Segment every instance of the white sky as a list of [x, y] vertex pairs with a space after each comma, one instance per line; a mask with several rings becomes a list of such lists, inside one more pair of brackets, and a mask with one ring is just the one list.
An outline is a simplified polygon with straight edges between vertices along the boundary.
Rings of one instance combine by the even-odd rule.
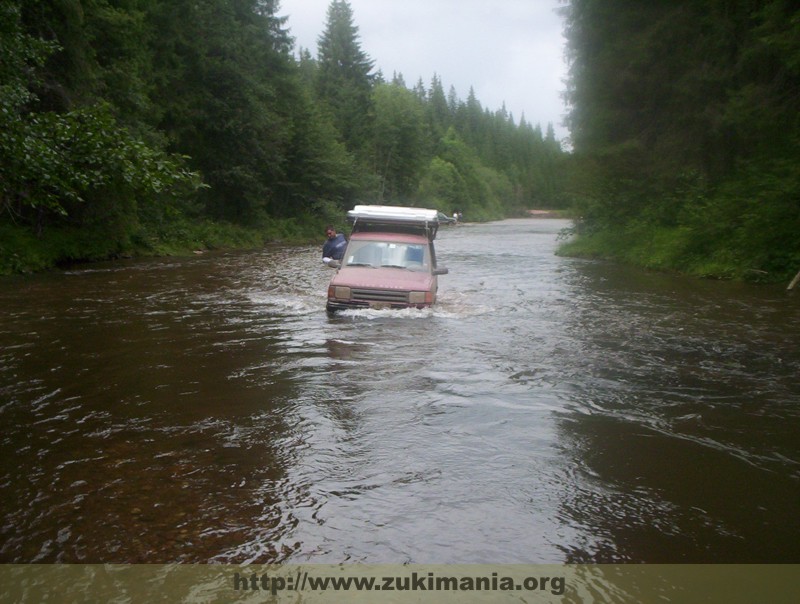
[[[460, 100], [466, 101], [471, 85], [483, 108], [496, 111], [504, 104], [518, 124], [522, 114], [529, 123], [538, 124], [545, 130], [548, 123], [552, 123], [558, 139], [565, 139], [569, 134], [562, 124], [566, 110], [561, 94], [564, 90], [567, 69], [564, 57], [563, 21], [556, 11], [564, 3], [559, 0], [349, 0], [355, 24], [359, 29], [361, 48], [374, 62], [376, 72], [379, 68], [389, 81], [395, 72], [402, 74], [407, 86], [412, 88], [421, 77], [427, 90], [435, 73], [441, 78], [446, 95], [453, 85]], [[318, 38], [326, 24], [329, 0], [280, 0], [279, 15], [289, 17], [286, 24], [298, 47], [307, 48], [316, 58]]]

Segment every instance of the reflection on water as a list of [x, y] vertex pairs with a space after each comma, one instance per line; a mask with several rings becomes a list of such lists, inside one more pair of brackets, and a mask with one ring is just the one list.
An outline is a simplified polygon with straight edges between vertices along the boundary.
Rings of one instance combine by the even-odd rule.
[[269, 248], [259, 252], [116, 264], [0, 281], [0, 388], [2, 520], [1, 562], [310, 562], [514, 563], [605, 562], [799, 562], [800, 527], [796, 521], [800, 492], [798, 299], [777, 288], [697, 281], [553, 255], [561, 220], [512, 220], [441, 229], [436, 252], [451, 274], [440, 278], [440, 305], [430, 310], [324, 312], [326, 284], [333, 272], [321, 264], [317, 247]]
[[569, 329], [574, 329], [587, 365], [583, 381], [574, 384], [575, 413], [566, 415], [562, 424], [564, 450], [583, 466], [581, 486], [564, 505], [567, 515], [592, 523], [600, 554], [591, 547], [566, 548], [569, 560], [579, 562], [598, 560], [664, 562], [727, 562], [798, 561], [797, 526], [788, 527], [800, 501], [798, 451], [798, 353], [793, 343], [798, 325], [797, 301], [780, 290], [668, 278], [601, 265], [582, 269], [583, 283], [595, 292], [582, 305]]

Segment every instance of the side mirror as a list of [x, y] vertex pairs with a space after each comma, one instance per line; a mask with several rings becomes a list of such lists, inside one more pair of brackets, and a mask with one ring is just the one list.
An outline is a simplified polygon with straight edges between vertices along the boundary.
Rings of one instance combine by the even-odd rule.
[[449, 272], [448, 268], [442, 267], [441, 268], [437, 268], [433, 269], [432, 274], [435, 275], [444, 275], [449, 273]]
[[340, 267], [340, 262], [337, 260], [331, 260], [331, 261], [327, 263], [327, 266], [335, 269]]

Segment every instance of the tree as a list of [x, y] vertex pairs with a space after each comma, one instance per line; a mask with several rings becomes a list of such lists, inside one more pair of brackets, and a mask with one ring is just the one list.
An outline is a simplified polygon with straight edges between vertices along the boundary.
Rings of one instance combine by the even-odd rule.
[[428, 94], [427, 103], [427, 110], [429, 126], [432, 134], [436, 139], [441, 138], [452, 124], [452, 118], [443, 87], [441, 79], [437, 74], [434, 74]]
[[313, 98], [312, 88], [302, 88], [294, 99], [291, 127], [292, 138], [286, 151], [285, 178], [276, 188], [276, 203], [270, 215], [287, 218], [315, 215], [339, 215], [362, 187], [363, 178], [352, 155], [345, 147], [327, 114], [318, 107]]
[[[504, 213], [503, 207], [511, 195], [511, 186], [506, 176], [482, 164], [475, 150], [461, 139], [455, 129], [451, 127], [440, 141], [436, 156], [430, 165], [423, 186], [456, 205], [470, 220], [480, 220], [503, 217]], [[453, 199], [452, 195], [446, 194], [443, 187], [457, 184], [458, 199]], [[445, 177], [444, 181], [436, 182], [439, 177]]]
[[[181, 158], [173, 157], [150, 145], [119, 122], [117, 108], [86, 90], [77, 95], [65, 88], [58, 95], [52, 92], [61, 89], [52, 66], [65, 63], [64, 57], [74, 56], [77, 51], [65, 52], [60, 45], [59, 25], [70, 31], [64, 37], [72, 42], [86, 62], [64, 76], [67, 81], [90, 82], [99, 69], [90, 60], [93, 54], [88, 40], [81, 38], [93, 16], [91, 12], [67, 24], [58, 21], [52, 29], [41, 20], [42, 14], [28, 13], [26, 25], [19, 3], [3, 0], [0, 4], [3, 25], [0, 31], [3, 58], [1, 72], [3, 84], [0, 88], [0, 209], [15, 222], [30, 224], [40, 236], [47, 221], [78, 226], [93, 225], [99, 219], [104, 221], [111, 248], [138, 227], [138, 208], [160, 201], [166, 203], [165, 195], [193, 182], [195, 176], [184, 169]], [[55, 37], [49, 42], [31, 32], [50, 31]]]
[[[0, 0], [0, 231], [0, 272], [20, 264], [16, 252], [8, 263], [9, 240], [24, 240], [40, 251], [48, 247], [48, 258], [98, 258], [143, 248], [158, 249], [163, 238], [195, 244], [185, 233], [206, 231], [208, 221], [233, 222], [271, 232], [276, 223], [295, 226], [339, 214], [356, 200], [372, 197], [391, 203], [439, 203], [468, 211], [470, 218], [497, 217], [515, 210], [541, 192], [548, 163], [541, 161], [542, 133], [516, 126], [507, 113], [484, 111], [471, 89], [468, 101], [462, 104], [452, 87], [446, 97], [438, 74], [427, 91], [421, 78], [410, 91], [399, 73], [387, 84], [361, 48], [350, 5], [343, 0], [332, 1], [316, 60], [302, 48], [296, 60], [277, 0]], [[31, 229], [42, 236], [40, 248], [30, 233]], [[788, 44], [778, 35], [775, 46]]]
[[206, 212], [210, 217], [254, 225], [268, 213], [280, 213], [281, 196], [275, 189], [285, 180], [286, 152], [291, 143], [292, 100], [298, 96], [295, 65], [290, 53], [291, 42], [281, 19], [275, 16], [276, 2], [213, 0], [177, 0], [159, 4], [150, 16], [154, 32], [155, 80], [154, 102], [163, 110], [159, 128], [169, 137], [173, 149], [191, 157], [192, 165], [200, 171], [209, 186], [202, 194]]
[[[573, 181], [586, 183], [576, 195], [581, 198], [585, 232], [613, 233], [604, 240], [627, 245], [620, 255], [648, 257], [647, 246], [658, 237], [664, 244], [654, 253], [656, 265], [721, 276], [784, 278], [800, 266], [800, 208], [797, 203], [800, 175], [794, 167], [800, 164], [800, 92], [800, 9], [786, 0], [731, 2], [727, 0], [632, 3], [625, 0], [571, 0], [568, 12], [568, 42], [570, 51], [569, 122], [579, 172]], [[630, 249], [638, 246], [644, 253], [631, 254]]]
[[373, 78], [371, 74], [373, 63], [360, 47], [358, 28], [354, 25], [353, 14], [349, 3], [345, 0], [333, 0], [328, 8], [326, 28], [318, 39], [318, 60], [319, 70], [317, 82], [317, 95], [328, 107], [345, 144], [349, 150], [359, 153], [365, 149], [370, 131], [369, 117], [372, 111], [371, 97]]
[[427, 147], [425, 142], [423, 108], [417, 97], [403, 86], [394, 84], [383, 84], [376, 87], [374, 94], [375, 117], [374, 122], [373, 145], [374, 171], [379, 175], [381, 184], [378, 199], [410, 199], [416, 191]]

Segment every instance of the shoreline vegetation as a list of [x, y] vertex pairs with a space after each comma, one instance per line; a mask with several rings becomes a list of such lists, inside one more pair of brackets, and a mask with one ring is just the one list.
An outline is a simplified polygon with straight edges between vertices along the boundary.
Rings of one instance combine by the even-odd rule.
[[48, 229], [46, 236], [40, 238], [24, 227], [0, 225], [0, 276], [36, 273], [87, 264], [124, 259], [188, 256], [213, 251], [228, 251], [254, 249], [277, 243], [298, 244], [320, 241], [324, 223], [318, 220], [303, 224], [294, 219], [272, 221], [258, 227], [247, 227], [230, 223], [182, 220], [168, 225], [166, 231], [160, 234], [141, 230], [123, 240], [113, 240], [78, 229]]
[[184, 254], [206, 249], [258, 247], [269, 242], [319, 241], [326, 223], [343, 224], [346, 211], [360, 202], [431, 207], [481, 222], [519, 214], [535, 204], [566, 207], [559, 170], [566, 154], [551, 125], [534, 124], [505, 110], [484, 108], [471, 88], [465, 100], [436, 74], [427, 82], [406, 83], [401, 73], [386, 77], [362, 48], [352, 10], [347, 0], [331, 0], [316, 55], [296, 46], [277, 2], [213, 0], [145, 0], [131, 4], [105, 0], [56, 3], [0, 0], [0, 221], [0, 274], [36, 272], [71, 263], [137, 256]]
[[[271, 244], [299, 245], [320, 243], [325, 224], [332, 223], [346, 231], [346, 225], [340, 216], [335, 218], [307, 217], [303, 219], [270, 220], [256, 227], [208, 221], [177, 220], [163, 228], [160, 233], [141, 230], [123, 243], [90, 234], [79, 229], [49, 229], [46, 236], [39, 238], [26, 227], [0, 225], [0, 276], [31, 274], [115, 260], [167, 257], [184, 257], [215, 251], [255, 250]], [[505, 218], [570, 219], [575, 223], [560, 234], [556, 254], [561, 256], [612, 261], [659, 272], [676, 273], [695, 278], [771, 283], [786, 282], [785, 275], [770, 275], [765, 271], [743, 268], [741, 262], [725, 261], [724, 257], [686, 259], [675, 245], [681, 240], [672, 233], [651, 233], [648, 237], [641, 233], [607, 232], [576, 236], [581, 224], [568, 209], [529, 209], [509, 216], [492, 218], [500, 221]], [[794, 277], [786, 289], [793, 289], [800, 281], [800, 271]]]
[[[86, 264], [124, 259], [191, 256], [211, 251], [230, 251], [256, 249], [273, 244], [299, 245], [321, 243], [325, 224], [332, 223], [346, 230], [342, 215], [338, 217], [272, 220], [257, 227], [247, 227], [235, 224], [204, 221], [179, 220], [167, 226], [160, 234], [143, 229], [123, 242], [110, 240], [99, 236], [92, 236], [80, 229], [48, 229], [44, 237], [38, 238], [30, 229], [20, 226], [0, 225], [0, 277], [15, 274], [29, 274]], [[515, 214], [516, 217], [544, 218], [569, 218], [568, 211], [537, 209]]]
[[570, 110], [567, 118], [572, 142], [567, 195], [578, 219], [560, 253], [610, 259], [651, 269], [678, 272], [696, 277], [753, 282], [788, 283], [800, 268], [800, 34], [800, 6], [781, 0], [732, 3], [722, 0], [633, 3], [622, 0], [569, 0], [565, 9], [567, 51], [570, 58], [570, 84], [566, 97]]
[[230, 0], [145, 0], [131, 4], [105, 0], [52, 3], [0, 0], [0, 274], [37, 272], [77, 262], [192, 253], [206, 249], [247, 249], [275, 242], [318, 242], [327, 222], [343, 227], [346, 210], [361, 202], [437, 208], [449, 215], [458, 210], [470, 223], [524, 216], [572, 218], [574, 224], [563, 232], [557, 254], [608, 259], [645, 268], [707, 278], [756, 282], [789, 282], [800, 267], [800, 9], [784, 0], [732, 4], [724, 0], [633, 3], [621, 0], [568, 0], [562, 10], [570, 69], [565, 96], [570, 140], [557, 141], [553, 128], [482, 106], [472, 89], [464, 100], [437, 75], [409, 86], [398, 72], [387, 79], [363, 48], [348, 0], [331, 0], [316, 55], [294, 46], [289, 19], [279, 14], [278, 3], [243, 0], [232, 10]]
[[614, 230], [610, 229], [590, 234], [578, 234], [579, 225], [564, 230], [560, 236], [562, 240], [555, 253], [560, 256], [610, 261], [656, 272], [679, 274], [691, 278], [752, 283], [775, 284], [788, 283], [787, 290], [793, 290], [800, 281], [800, 273], [784, 270], [772, 272], [754, 267], [758, 259], [752, 261], [723, 247], [706, 255], [694, 255], [686, 252], [684, 237], [680, 231], [668, 229], [655, 229], [639, 232], [632, 232], [622, 229]]

